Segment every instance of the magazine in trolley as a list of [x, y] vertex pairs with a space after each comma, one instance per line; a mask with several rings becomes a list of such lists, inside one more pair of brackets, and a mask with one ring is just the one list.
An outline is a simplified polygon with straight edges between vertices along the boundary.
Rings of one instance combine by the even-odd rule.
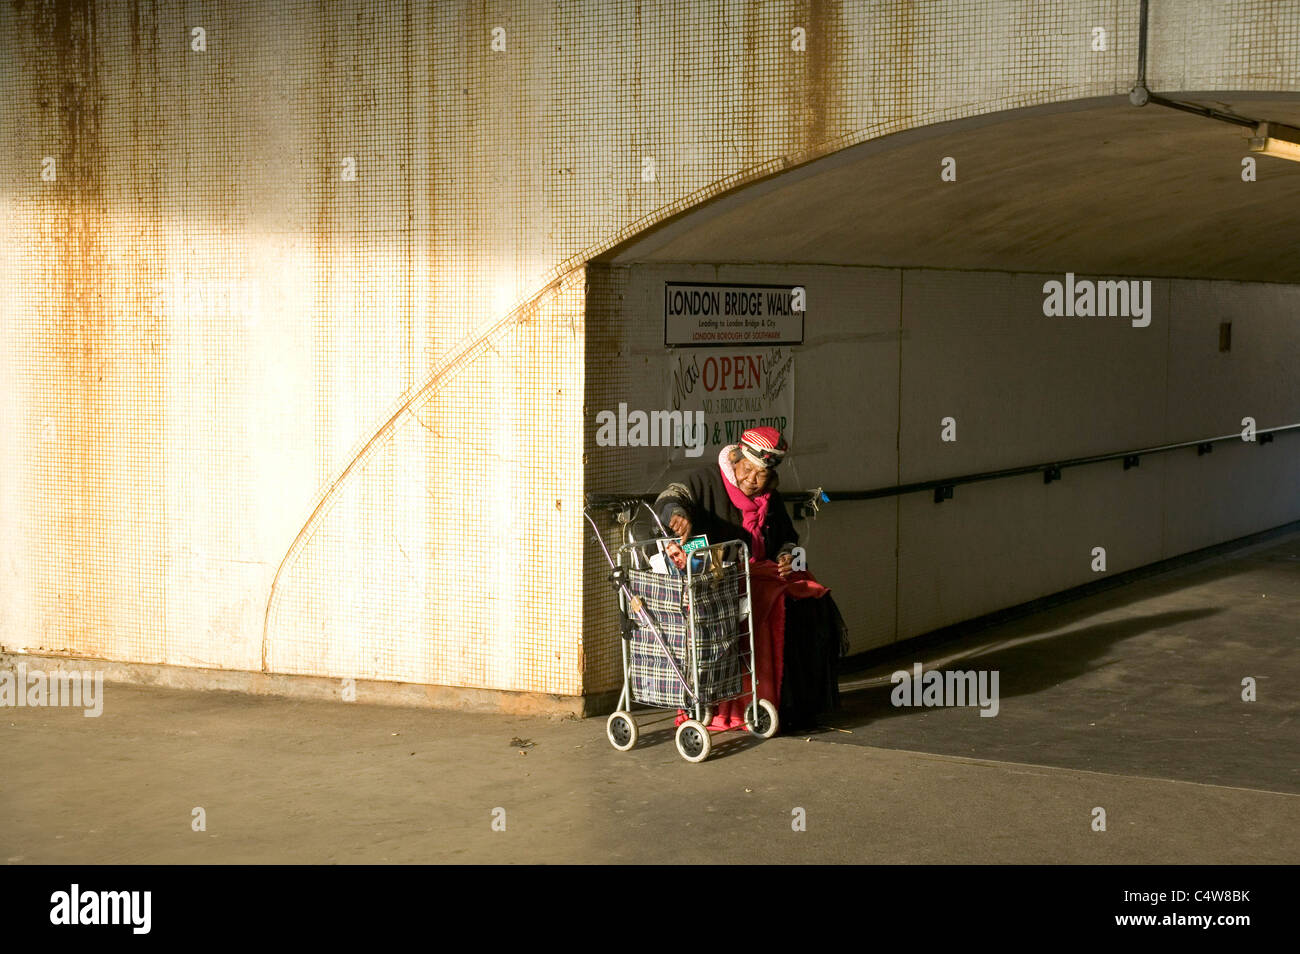
[[[583, 511], [611, 568], [610, 581], [617, 595], [622, 639], [623, 683], [617, 710], [607, 718], [607, 735], [614, 748], [627, 752], [637, 744], [639, 732], [631, 705], [684, 710], [689, 717], [676, 728], [676, 749], [686, 761], [701, 762], [709, 756], [713, 745], [708, 727], [717, 703], [745, 697], [745, 727], [760, 738], [772, 737], [779, 725], [776, 707], [768, 700], [758, 698], [758, 682], [754, 664], [754, 639], [748, 546], [740, 540], [698, 546], [682, 548], [644, 500], [630, 499], [619, 505], [618, 517], [623, 539], [612, 554], [587, 508]], [[650, 536], [638, 539], [633, 525], [642, 507], [654, 519]], [[752, 689], [744, 688], [748, 676]]]

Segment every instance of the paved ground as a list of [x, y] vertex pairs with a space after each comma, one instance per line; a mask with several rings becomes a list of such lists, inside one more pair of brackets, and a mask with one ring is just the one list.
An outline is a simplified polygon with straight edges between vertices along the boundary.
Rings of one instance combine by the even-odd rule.
[[[1300, 608], [1300, 534], [1053, 609], [926, 653], [926, 667], [1000, 670], [1000, 715], [981, 719], [976, 709], [896, 709], [889, 704], [889, 671], [911, 667], [910, 655], [849, 678], [845, 709], [827, 732], [761, 742], [729, 734], [707, 764], [687, 765], [675, 754], [668, 722], [649, 728], [636, 750], [620, 755], [605, 742], [603, 720], [561, 721], [109, 685], [102, 717], [87, 720], [78, 709], [0, 709], [0, 859], [12, 863], [361, 862], [811, 862], [1293, 863], [1300, 859], [1300, 790], [1295, 649]], [[1244, 675], [1258, 679], [1258, 702], [1239, 700]], [[1105, 808], [1107, 831], [1090, 828], [1096, 807]], [[206, 812], [206, 832], [190, 827], [195, 807]], [[795, 808], [806, 813], [806, 831], [791, 830]], [[504, 809], [505, 831], [493, 831], [494, 809]]]
[[[853, 731], [840, 740], [859, 744], [1300, 794], [1300, 534], [1207, 561], [1056, 608], [911, 657], [898, 657], [840, 682], [855, 687], [833, 724]], [[1000, 705], [996, 718], [979, 717], [977, 709], [893, 707], [891, 672], [910, 669], [915, 661], [943, 670], [998, 670]], [[1255, 678], [1257, 701], [1242, 702], [1243, 678]]]

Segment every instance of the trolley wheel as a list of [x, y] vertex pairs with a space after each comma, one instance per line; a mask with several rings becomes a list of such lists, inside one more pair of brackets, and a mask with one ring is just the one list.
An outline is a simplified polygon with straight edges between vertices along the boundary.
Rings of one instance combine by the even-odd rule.
[[703, 712], [701, 717], [698, 721], [706, 727], [710, 725], [716, 714], [715, 707], [707, 705], [703, 707]]
[[677, 729], [675, 740], [680, 755], [689, 762], [701, 762], [709, 756], [712, 746], [710, 732], [699, 722], [693, 719], [682, 722]]
[[745, 724], [747, 729], [754, 734], [762, 738], [769, 738], [776, 734], [779, 727], [779, 719], [778, 712], [774, 704], [766, 699], [758, 699], [757, 704], [757, 715], [755, 711], [755, 704], [751, 702], [745, 711]]
[[636, 723], [629, 713], [620, 710], [613, 713], [608, 717], [606, 729], [608, 738], [613, 747], [621, 751], [627, 751], [633, 748], [638, 740], [639, 735]]

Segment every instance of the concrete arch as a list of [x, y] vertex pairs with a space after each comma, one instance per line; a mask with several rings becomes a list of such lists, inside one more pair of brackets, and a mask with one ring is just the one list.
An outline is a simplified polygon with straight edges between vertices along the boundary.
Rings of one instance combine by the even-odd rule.
[[[1013, 145], [1020, 140], [1005, 131], [1011, 126], [1055, 122], [1058, 143], [1068, 140], [1070, 123], [1086, 123], [1105, 114], [1120, 128], [1150, 126], [1160, 131], [1148, 134], [1166, 143], [1172, 135], [1194, 140], [1187, 154], [1204, 158], [1204, 142], [1216, 142], [1220, 151], [1241, 152], [1236, 129], [1149, 106], [1140, 112], [1119, 95], [1065, 100], [1017, 109], [983, 112], [966, 118], [923, 124], [884, 136], [866, 129], [790, 155], [779, 156], [710, 184], [652, 212], [555, 267], [543, 289], [503, 319], [465, 340], [439, 363], [425, 383], [402, 400], [317, 503], [316, 509], [285, 557], [276, 579], [299, 555], [335, 498], [378, 445], [412, 415], [412, 409], [426, 402], [509, 327], [534, 313], [541, 299], [565, 280], [573, 281], [587, 263], [616, 264], [638, 261], [762, 261], [763, 255], [726, 252], [726, 227], [711, 235], [707, 225], [731, 215], [738, 221], [752, 216], [757, 201], [799, 184], [838, 173], [854, 177], [853, 166], [906, 150], [925, 150], [942, 143], [948, 151], [960, 151], [964, 137], [999, 136]], [[1229, 109], [1264, 111], [1257, 117], [1292, 121], [1300, 102], [1290, 96], [1249, 91], [1171, 94], [1207, 100]], [[1300, 179], [1288, 168], [1280, 168], [1254, 201], [1260, 207], [1275, 207], [1300, 193]], [[1253, 263], [1263, 272], [1285, 278], [1287, 273], [1278, 269], [1289, 264], [1280, 237], [1288, 230], [1288, 220], [1280, 217], [1271, 222], [1274, 256]], [[267, 604], [263, 667], [272, 670], [266, 654], [278, 591], [274, 586]], [[887, 259], [857, 264], [924, 266], [927, 261]], [[1080, 255], [1079, 271], [1115, 271]], [[756, 236], [752, 221], [733, 230], [732, 235]], [[1035, 270], [1030, 262], [1002, 263], [1007, 269]], [[1148, 189], [1149, 182], [1133, 182], [1136, 194]], [[962, 267], [997, 267], [990, 263], [963, 263]], [[899, 216], [886, 214], [881, 219], [897, 224]], [[1212, 270], [1204, 277], [1232, 277]], [[1257, 277], [1257, 273], [1245, 272], [1235, 277]]]
[[[460, 540], [455, 512], [471, 494], [459, 461], [489, 455], [469, 470], [499, 495], [519, 496], [502, 474], [557, 452], [570, 481], [582, 470], [583, 408], [572, 387], [603, 354], [581, 332], [590, 304], [580, 269], [712, 199], [896, 132], [1025, 107], [1124, 94], [1133, 80], [1137, 3], [889, 2], [717, 2], [697, 4], [338, 4], [273, 8], [233, 4], [211, 12], [205, 55], [184, 46], [185, 5], [0, 5], [0, 41], [13, 95], [0, 102], [0, 127], [14, 131], [0, 160], [0, 213], [15, 229], [0, 275], [16, 294], [2, 351], [34, 358], [13, 365], [15, 415], [4, 448], [24, 468], [0, 527], [24, 555], [5, 585], [5, 646], [59, 648], [108, 658], [209, 668], [357, 676], [571, 695], [583, 691], [587, 665], [566, 610], [540, 632], [497, 639], [515, 621], [486, 584], [455, 606], [419, 604], [392, 577], [419, 591], [448, 568], [426, 550], [408, 560], [394, 531], [410, 528], [422, 547]], [[1300, 84], [1300, 29], [1288, 4], [1166, 2], [1153, 4], [1149, 84], [1156, 89], [1284, 91]], [[573, 548], [577, 493], [549, 486], [535, 525]], [[446, 612], [449, 626], [492, 636], [488, 649], [456, 636], [431, 663], [416, 617]], [[477, 564], [511, 592], [552, 600], [532, 554], [517, 591], [501, 559]], [[84, 409], [55, 423], [59, 442], [34, 454], [29, 433], [61, 407]], [[194, 299], [238, 283], [253, 304], [217, 302], [217, 322]], [[49, 342], [52, 318], [95, 359], [72, 365], [57, 358], [76, 341]], [[60, 181], [51, 189], [32, 174], [32, 156], [58, 157]], [[508, 53], [492, 52], [484, 39], [499, 19], [510, 32]], [[497, 446], [464, 430], [465, 422], [500, 430]], [[476, 553], [496, 544], [488, 530], [464, 538]], [[358, 160], [357, 180], [338, 179], [340, 156]], [[385, 593], [407, 601], [383, 628]], [[577, 579], [566, 579], [563, 600], [582, 602]], [[165, 302], [152, 287], [180, 272]], [[658, 161], [650, 182], [639, 176], [646, 155]], [[1089, 45], [1096, 26], [1108, 33], [1104, 50]], [[793, 27], [805, 29], [807, 47], [792, 47]], [[432, 448], [407, 436], [440, 432]]]

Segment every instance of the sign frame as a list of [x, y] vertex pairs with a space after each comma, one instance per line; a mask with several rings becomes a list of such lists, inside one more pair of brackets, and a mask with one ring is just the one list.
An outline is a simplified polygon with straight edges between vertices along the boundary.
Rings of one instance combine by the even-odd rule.
[[756, 290], [780, 290], [789, 292], [796, 288], [806, 289], [807, 285], [793, 284], [757, 284], [730, 282], [664, 281], [664, 348], [687, 348], [756, 347], [784, 345], [799, 346], [803, 345], [806, 332], [806, 310], [792, 313], [798, 318], [798, 337], [774, 339], [741, 339], [730, 341], [671, 341], [669, 333], [669, 296], [673, 287], [686, 287], [699, 288], [706, 287]]

